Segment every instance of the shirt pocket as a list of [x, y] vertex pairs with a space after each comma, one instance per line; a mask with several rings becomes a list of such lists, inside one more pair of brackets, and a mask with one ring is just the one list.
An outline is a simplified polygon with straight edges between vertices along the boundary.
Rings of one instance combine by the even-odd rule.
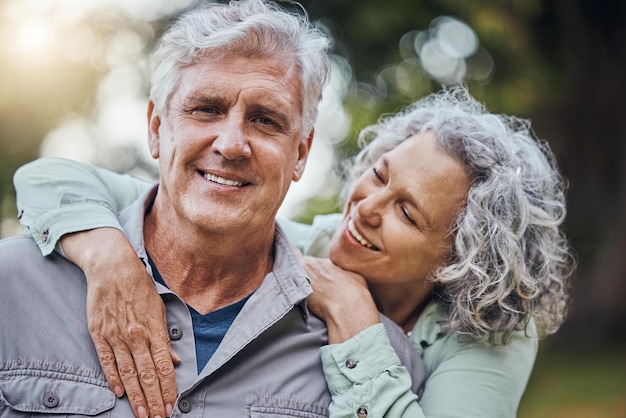
[[246, 398], [246, 404], [249, 418], [328, 418], [329, 412], [328, 406], [300, 400], [282, 398], [270, 396], [253, 395]]
[[[71, 417], [75, 415], [86, 416], [111, 417], [111, 411], [115, 404], [115, 396], [108, 388], [91, 382], [70, 380], [66, 379], [46, 376], [19, 375], [0, 376], [0, 418], [8, 417], [23, 418], [28, 416], [41, 417], [55, 417], [64, 416]], [[48, 376], [52, 373], [44, 373]]]

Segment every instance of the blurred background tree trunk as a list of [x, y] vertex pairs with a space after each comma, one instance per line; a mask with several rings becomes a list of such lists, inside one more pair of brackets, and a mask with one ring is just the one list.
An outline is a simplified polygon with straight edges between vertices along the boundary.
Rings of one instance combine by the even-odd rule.
[[574, 301], [571, 317], [561, 332], [560, 339], [596, 348], [602, 344], [626, 340], [626, 234], [626, 2], [601, 0], [544, 1], [546, 12], [538, 23], [554, 33], [547, 37], [554, 42], [547, 42], [540, 36], [535, 41], [549, 65], [559, 69], [559, 94], [532, 113], [539, 132], [543, 133], [558, 150], [560, 164], [570, 182], [567, 230], [578, 253], [580, 264], [573, 287]]

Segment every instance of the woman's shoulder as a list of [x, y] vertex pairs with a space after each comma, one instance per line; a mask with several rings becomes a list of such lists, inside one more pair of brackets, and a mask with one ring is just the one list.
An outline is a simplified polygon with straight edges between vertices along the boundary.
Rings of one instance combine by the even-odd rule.
[[457, 354], [461, 352], [477, 356], [490, 355], [498, 351], [502, 355], [509, 353], [525, 353], [527, 357], [534, 357], [537, 351], [539, 339], [536, 334], [536, 327], [531, 319], [528, 329], [516, 331], [508, 343], [500, 346], [494, 346], [457, 334], [444, 331], [442, 326], [447, 319], [447, 310], [444, 304], [433, 300], [425, 308], [412, 331], [410, 337], [419, 352], [424, 356], [425, 351], [437, 351], [437, 357]]
[[427, 381], [424, 394], [419, 403], [426, 415], [449, 407], [450, 399], [456, 399], [467, 401], [455, 416], [514, 416], [520, 398], [528, 381], [536, 357], [538, 338], [518, 330], [508, 344], [501, 346], [494, 346], [467, 338], [459, 334], [443, 331], [442, 322], [447, 319], [447, 310], [445, 304], [438, 302], [431, 302], [426, 308], [417, 322], [411, 335], [414, 344], [422, 356], [427, 372]]

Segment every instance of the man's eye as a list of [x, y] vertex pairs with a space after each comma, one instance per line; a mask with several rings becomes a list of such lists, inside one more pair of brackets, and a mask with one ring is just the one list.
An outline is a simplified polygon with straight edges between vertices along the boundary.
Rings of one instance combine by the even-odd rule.
[[215, 108], [211, 107], [201, 107], [197, 109], [198, 112], [203, 113], [210, 114], [217, 113], [217, 111]]
[[265, 117], [258, 117], [257, 116], [256, 121], [264, 125], [276, 125], [276, 122], [273, 120], [269, 118]]

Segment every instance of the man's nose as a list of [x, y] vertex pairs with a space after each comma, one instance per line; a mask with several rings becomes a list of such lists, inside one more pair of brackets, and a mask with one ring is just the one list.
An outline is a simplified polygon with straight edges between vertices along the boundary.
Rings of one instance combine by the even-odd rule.
[[229, 115], [218, 127], [218, 131], [212, 145], [214, 150], [228, 160], [235, 160], [249, 158], [251, 157], [251, 150], [245, 130], [244, 126], [245, 122], [240, 120], [234, 115]]

